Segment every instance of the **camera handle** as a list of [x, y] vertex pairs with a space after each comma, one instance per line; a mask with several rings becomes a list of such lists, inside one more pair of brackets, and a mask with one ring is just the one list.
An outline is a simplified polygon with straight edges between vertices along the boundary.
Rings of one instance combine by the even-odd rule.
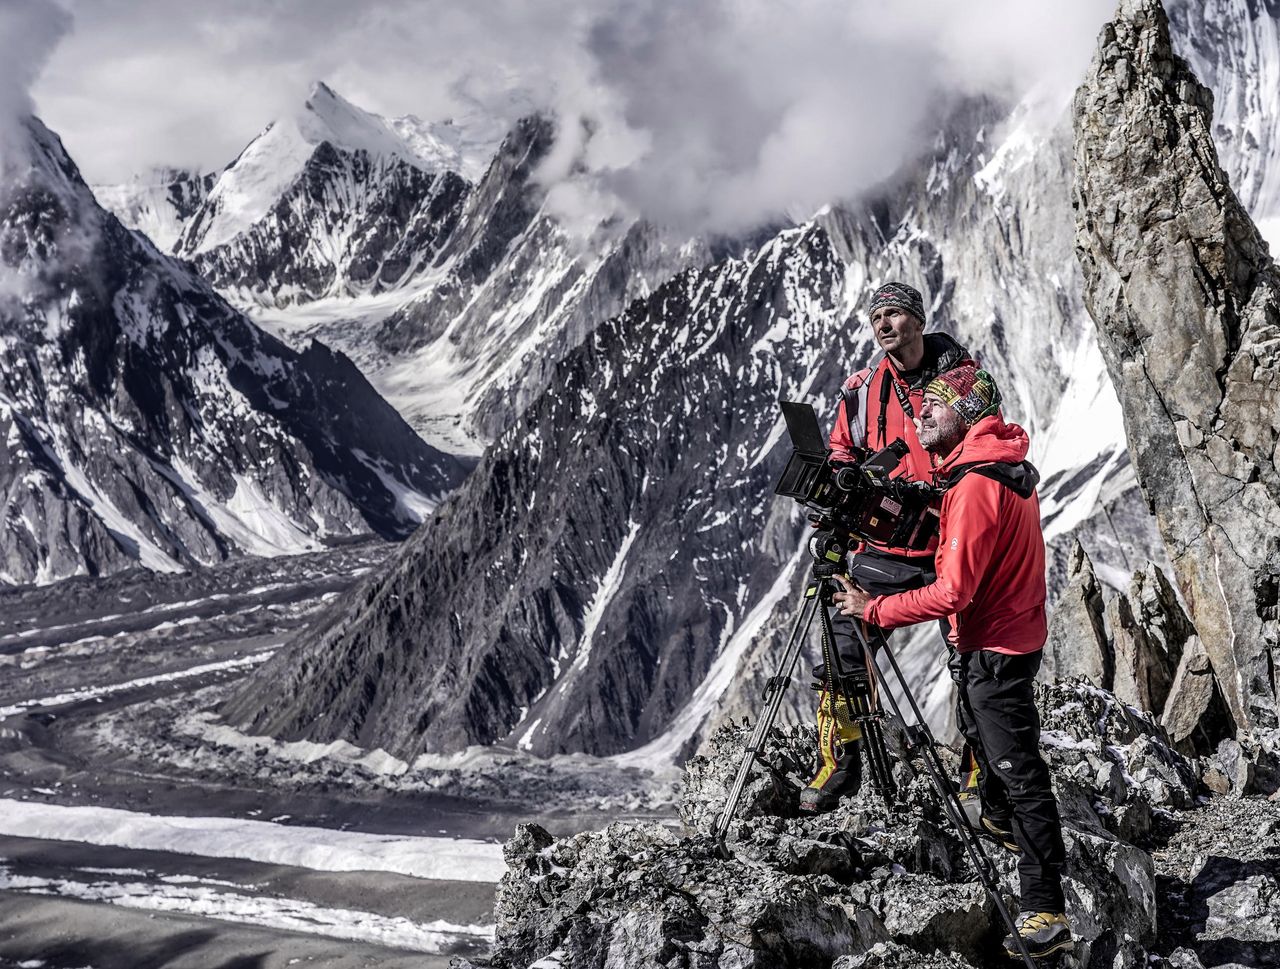
[[[1009, 930], [1021, 957], [1028, 969], [1035, 969], [1035, 964], [1000, 892], [995, 867], [976, 833], [969, 823], [936, 749], [936, 742], [887, 641], [881, 643], [881, 653], [889, 662], [897, 682], [912, 711], [916, 721], [906, 729], [906, 734], [920, 754], [926, 770], [942, 802], [946, 814], [956, 830], [979, 877]], [[855, 630], [871, 663], [876, 664], [861, 622], [854, 622]], [[885, 694], [895, 717], [905, 725], [906, 721], [891, 688]]]

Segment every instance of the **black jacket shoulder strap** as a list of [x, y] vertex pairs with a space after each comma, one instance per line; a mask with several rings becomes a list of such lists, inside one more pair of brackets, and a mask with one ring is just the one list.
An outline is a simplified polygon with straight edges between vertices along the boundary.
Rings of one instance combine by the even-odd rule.
[[994, 480], [1008, 488], [1022, 498], [1030, 497], [1039, 481], [1039, 472], [1030, 461], [1016, 462], [974, 462], [954, 467], [943, 484], [944, 490], [953, 487], [967, 474], [972, 473]]
[[880, 378], [879, 403], [879, 410], [877, 420], [878, 437], [879, 447], [887, 446], [886, 435], [886, 428], [887, 408], [890, 392], [893, 385], [893, 378], [888, 365], [878, 369]]

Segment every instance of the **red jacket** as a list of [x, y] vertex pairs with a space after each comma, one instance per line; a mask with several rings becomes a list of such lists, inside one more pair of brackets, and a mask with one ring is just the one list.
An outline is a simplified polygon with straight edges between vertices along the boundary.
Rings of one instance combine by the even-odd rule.
[[[919, 443], [914, 423], [903, 410], [898, 392], [907, 399], [915, 416], [920, 412], [925, 385], [940, 373], [968, 360], [967, 351], [946, 334], [933, 333], [925, 335], [925, 358], [913, 384], [904, 381], [886, 355], [875, 368], [867, 368], [852, 375], [843, 386], [835, 424], [829, 437], [830, 459], [837, 461], [853, 461], [852, 447], [862, 446], [872, 451], [878, 451], [901, 437], [910, 449], [892, 476], [928, 482], [933, 480], [933, 459]], [[924, 550], [915, 550], [874, 546], [898, 555], [923, 557], [934, 554], [936, 542]], [[851, 406], [863, 417], [856, 424], [858, 435], [851, 430], [848, 410]], [[880, 433], [879, 420], [883, 409], [884, 433]]]
[[1026, 432], [1016, 424], [1007, 424], [997, 415], [977, 421], [954, 451], [937, 467], [936, 478], [940, 483], [964, 475], [945, 492], [941, 507], [940, 539], [935, 557], [936, 582], [901, 594], [872, 598], [864, 612], [865, 621], [887, 629], [953, 616], [958, 651], [965, 652], [986, 648], [1005, 653], [1026, 653], [1041, 649], [1047, 637], [1045, 551], [1035, 484], [1038, 476], [1025, 460], [1030, 443]]

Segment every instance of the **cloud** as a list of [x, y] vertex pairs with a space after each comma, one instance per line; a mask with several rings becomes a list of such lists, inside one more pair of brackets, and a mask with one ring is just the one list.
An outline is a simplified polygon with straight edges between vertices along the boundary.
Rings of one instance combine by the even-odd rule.
[[36, 90], [39, 107], [92, 180], [119, 180], [154, 163], [219, 168], [273, 118], [294, 110], [317, 78], [370, 111], [435, 119], [478, 110], [510, 119], [529, 100], [557, 114], [563, 141], [542, 172], [565, 216], [580, 221], [609, 206], [683, 228], [732, 231], [855, 193], [894, 171], [926, 138], [941, 106], [959, 95], [985, 93], [1014, 98], [1035, 85], [1066, 95], [1083, 74], [1097, 31], [1114, 8], [1114, 0], [1082, 0], [1073, 4], [1030, 4], [1022, 0], [787, 0], [538, 0], [372, 0], [360, 5], [341, 0], [222, 0], [216, 3], [165, 0], [71, 0], [77, 29], [59, 48]]
[[70, 18], [66, 10], [51, 0], [1, 0], [0, 5], [0, 169], [17, 161], [16, 153], [26, 145], [27, 136], [21, 120], [33, 112], [30, 90], [58, 41], [69, 28]]

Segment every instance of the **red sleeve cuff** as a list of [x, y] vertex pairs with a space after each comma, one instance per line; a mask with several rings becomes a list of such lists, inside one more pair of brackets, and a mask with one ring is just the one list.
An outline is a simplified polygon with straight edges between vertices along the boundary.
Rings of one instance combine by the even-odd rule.
[[882, 595], [870, 599], [864, 609], [863, 618], [867, 623], [878, 626], [877, 616], [879, 604], [887, 597]]

